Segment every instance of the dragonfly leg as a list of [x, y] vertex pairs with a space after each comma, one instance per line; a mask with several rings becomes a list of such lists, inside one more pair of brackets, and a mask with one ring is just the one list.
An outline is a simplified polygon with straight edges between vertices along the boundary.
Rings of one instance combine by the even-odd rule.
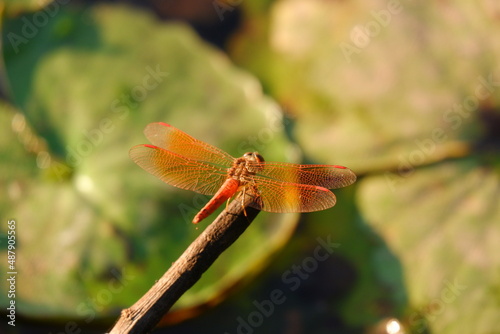
[[241, 198], [242, 199], [241, 202], [242, 207], [243, 211], [245, 217], [247, 217], [247, 213], [246, 212], [244, 203], [245, 203], [246, 187], [244, 187], [243, 190]]
[[[245, 194], [243, 189], [242, 202], [242, 204], [243, 212], [246, 218], [246, 216], [247, 216], [245, 208], [243, 204], [244, 202]], [[230, 202], [234, 195], [230, 197], [226, 202], [226, 209], [227, 211]]]

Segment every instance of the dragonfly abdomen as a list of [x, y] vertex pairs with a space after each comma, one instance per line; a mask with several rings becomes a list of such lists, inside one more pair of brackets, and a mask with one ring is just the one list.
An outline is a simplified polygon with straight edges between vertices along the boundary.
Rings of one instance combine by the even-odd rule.
[[227, 200], [233, 196], [237, 192], [240, 185], [239, 181], [233, 178], [228, 178], [214, 196], [210, 200], [193, 219], [193, 223], [196, 224], [211, 214]]

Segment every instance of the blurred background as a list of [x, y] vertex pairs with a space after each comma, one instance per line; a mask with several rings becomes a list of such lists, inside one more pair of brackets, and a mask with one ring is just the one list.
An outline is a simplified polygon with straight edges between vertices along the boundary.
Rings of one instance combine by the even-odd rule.
[[[155, 333], [488, 333], [499, 333], [498, 315], [500, 310], [500, 65], [500, 4], [493, 0], [448, 2], [287, 0], [93, 1], [4, 1], [0, 3], [2, 36], [0, 123], [0, 209], [1, 333], [101, 333], [109, 330], [121, 311], [139, 299], [216, 216], [195, 226], [189, 222], [209, 198], [168, 186], [135, 165], [127, 156], [131, 146], [148, 142], [141, 131], [150, 122], [166, 122], [237, 157], [248, 151], [259, 151], [267, 160], [345, 165], [359, 175], [355, 185], [336, 191], [338, 205], [326, 211], [299, 215], [261, 213], [249, 229], [174, 306]], [[15, 300], [15, 326], [9, 325], [10, 305]]]

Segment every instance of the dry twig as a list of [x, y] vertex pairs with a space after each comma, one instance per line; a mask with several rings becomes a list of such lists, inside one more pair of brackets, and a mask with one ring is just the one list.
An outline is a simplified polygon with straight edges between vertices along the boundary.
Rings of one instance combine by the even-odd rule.
[[182, 295], [200, 279], [202, 274], [209, 268], [222, 252], [226, 250], [246, 229], [257, 215], [259, 211], [248, 206], [253, 200], [251, 196], [244, 196], [243, 204], [241, 197], [236, 198], [215, 220], [186, 250], [161, 278], [154, 284], [152, 288], [131, 307], [122, 311], [121, 316], [109, 334], [138, 333], [148, 333], [153, 330], [163, 316]]

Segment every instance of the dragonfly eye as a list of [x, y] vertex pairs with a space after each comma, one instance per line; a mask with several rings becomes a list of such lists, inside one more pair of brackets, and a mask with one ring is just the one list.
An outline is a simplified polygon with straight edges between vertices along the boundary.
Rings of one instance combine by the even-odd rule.
[[264, 163], [265, 161], [265, 160], [262, 155], [261, 156], [258, 152], [254, 152], [253, 154], [256, 162], [260, 163]]
[[264, 163], [265, 161], [265, 159], [257, 152], [248, 152], [243, 155], [243, 157], [248, 161], [250, 161], [258, 163]]

